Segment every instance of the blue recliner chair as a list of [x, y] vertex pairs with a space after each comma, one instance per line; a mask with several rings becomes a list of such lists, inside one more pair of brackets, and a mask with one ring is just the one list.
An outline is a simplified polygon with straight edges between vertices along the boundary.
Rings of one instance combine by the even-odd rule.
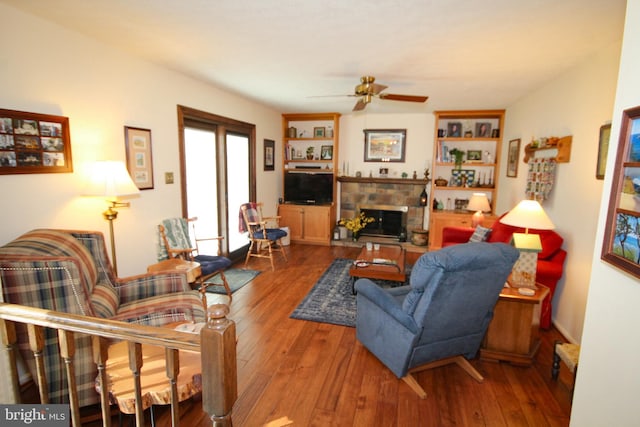
[[520, 252], [507, 244], [470, 243], [449, 247], [422, 255], [411, 270], [410, 285], [385, 290], [366, 278], [356, 281], [357, 301], [356, 331], [358, 340], [398, 377], [402, 379], [422, 398], [426, 398], [426, 393], [413, 376], [414, 372], [455, 362], [480, 383], [484, 377], [467, 361], [476, 355], [493, 315], [493, 310], [503, 286]]

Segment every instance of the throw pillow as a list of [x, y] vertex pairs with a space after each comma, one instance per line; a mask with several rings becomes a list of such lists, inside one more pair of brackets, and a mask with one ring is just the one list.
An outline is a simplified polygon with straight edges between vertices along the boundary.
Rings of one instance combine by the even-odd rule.
[[483, 227], [478, 225], [469, 240], [469, 242], [483, 242], [487, 240], [492, 230], [489, 228]]

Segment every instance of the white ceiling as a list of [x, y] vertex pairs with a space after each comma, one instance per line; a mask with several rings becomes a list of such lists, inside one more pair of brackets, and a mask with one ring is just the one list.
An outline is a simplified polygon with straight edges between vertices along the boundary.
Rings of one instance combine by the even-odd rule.
[[271, 106], [281, 112], [306, 112], [335, 111], [349, 114], [357, 98], [325, 95], [351, 95], [361, 75], [374, 75], [377, 83], [388, 85], [387, 93], [426, 95], [430, 97], [426, 104], [375, 99], [365, 110], [371, 113], [415, 113], [446, 109], [503, 108], [603, 48], [622, 38], [626, 0], [211, 0], [0, 0], [5, 3], [154, 62]]

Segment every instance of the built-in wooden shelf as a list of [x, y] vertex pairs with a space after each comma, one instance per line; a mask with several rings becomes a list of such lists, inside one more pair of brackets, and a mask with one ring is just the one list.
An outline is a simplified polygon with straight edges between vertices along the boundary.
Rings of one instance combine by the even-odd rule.
[[429, 183], [431, 179], [423, 179], [401, 178], [382, 178], [362, 177], [340, 176], [336, 179], [340, 182], [350, 182], [365, 183], [386, 184], [425, 185]]

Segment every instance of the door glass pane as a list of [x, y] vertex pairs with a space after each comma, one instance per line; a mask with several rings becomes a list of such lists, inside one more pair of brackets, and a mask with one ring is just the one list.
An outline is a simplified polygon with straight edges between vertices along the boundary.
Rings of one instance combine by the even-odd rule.
[[239, 234], [238, 227], [239, 209], [241, 204], [249, 202], [249, 139], [247, 135], [227, 134], [226, 139], [226, 156], [228, 192], [227, 198], [227, 202], [229, 213], [229, 251], [232, 252], [248, 244], [248, 240], [245, 234]]
[[[218, 216], [217, 178], [216, 134], [212, 131], [190, 128], [185, 128], [184, 138], [186, 170], [187, 206], [188, 218], [197, 217], [196, 226], [196, 233], [198, 238], [204, 238], [215, 237], [219, 235]], [[218, 248], [217, 240], [198, 243], [199, 253], [213, 255], [217, 254]], [[192, 243], [195, 244], [194, 238], [192, 235]]]

